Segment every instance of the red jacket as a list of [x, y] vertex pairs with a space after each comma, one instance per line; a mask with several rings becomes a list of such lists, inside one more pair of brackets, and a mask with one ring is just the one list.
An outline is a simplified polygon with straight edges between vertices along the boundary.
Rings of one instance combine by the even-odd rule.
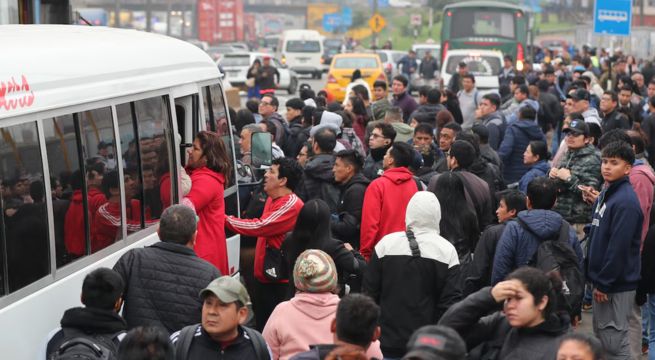
[[[121, 230], [121, 207], [120, 202], [107, 202], [98, 209], [93, 218], [91, 229], [91, 252], [93, 253], [114, 243], [122, 237]], [[130, 206], [126, 207], [127, 222], [126, 220], [128, 234], [141, 230], [140, 211], [140, 201], [132, 199], [130, 202]]]
[[162, 206], [162, 209], [166, 209], [168, 207], [172, 204], [171, 193], [171, 175], [169, 171], [161, 176], [160, 183], [160, 198]]
[[199, 218], [196, 242], [194, 249], [197, 255], [217, 267], [220, 272], [225, 275], [233, 273], [228, 268], [228, 260], [226, 238], [224, 227], [225, 208], [224, 203], [224, 188], [225, 180], [223, 174], [215, 172], [206, 167], [194, 169], [186, 169], [192, 181], [192, 187], [185, 200], [191, 202]]
[[362, 214], [360, 240], [360, 252], [368, 262], [375, 246], [383, 236], [391, 233], [405, 230], [405, 216], [407, 205], [412, 196], [419, 190], [411, 172], [406, 167], [399, 167], [384, 171], [383, 175], [370, 183], [365, 193]]
[[[67, 251], [71, 254], [77, 256], [85, 255], [86, 251], [83, 200], [83, 195], [81, 190], [74, 190], [71, 202], [65, 216], [64, 233], [64, 238]], [[97, 211], [107, 200], [104, 194], [96, 188], [89, 188], [88, 192], [89, 220], [93, 225], [93, 219]]]
[[297, 216], [304, 204], [294, 193], [274, 199], [269, 197], [266, 201], [262, 216], [260, 219], [242, 219], [227, 215], [225, 224], [231, 231], [248, 236], [257, 236], [257, 240], [255, 253], [254, 274], [256, 279], [264, 284], [272, 282], [266, 278], [264, 274], [264, 259], [266, 247], [269, 246], [279, 249], [284, 239], [287, 232], [292, 231], [295, 225]]

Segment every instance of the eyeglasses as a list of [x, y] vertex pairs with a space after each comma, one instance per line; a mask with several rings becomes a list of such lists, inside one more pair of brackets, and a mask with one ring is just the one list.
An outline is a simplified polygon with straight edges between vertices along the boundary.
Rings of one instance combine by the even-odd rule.
[[373, 133], [371, 133], [370, 137], [371, 137], [375, 139], [380, 139], [378, 138], [386, 139], [386, 137], [385, 136]]
[[299, 156], [308, 156], [308, 153], [302, 153], [302, 152], [297, 155]]
[[259, 106], [270, 106], [271, 104], [272, 103], [262, 101], [262, 102], [259, 103]]

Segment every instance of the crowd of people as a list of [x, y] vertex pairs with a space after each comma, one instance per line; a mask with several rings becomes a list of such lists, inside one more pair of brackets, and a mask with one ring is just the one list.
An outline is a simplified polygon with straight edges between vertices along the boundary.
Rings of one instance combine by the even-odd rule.
[[[165, 358], [175, 350], [177, 359], [229, 358], [290, 359], [636, 359], [646, 352], [655, 359], [655, 227], [650, 227], [655, 181], [655, 67], [649, 62], [633, 67], [621, 52], [601, 58], [586, 46], [577, 53], [544, 60], [540, 71], [513, 68], [513, 58], [506, 56], [500, 78], [501, 90], [484, 94], [476, 89], [474, 76], [462, 62], [452, 83], [418, 89], [418, 102], [409, 92], [405, 75], [368, 85], [355, 83], [343, 103], [331, 100], [326, 93], [302, 86], [299, 97], [287, 100], [285, 116], [281, 116], [279, 99], [270, 91], [252, 99], [232, 117], [233, 133], [238, 136], [242, 164], [251, 164], [252, 133], [270, 133], [273, 161], [239, 217], [225, 215], [222, 190], [231, 170], [221, 138], [200, 132], [190, 154], [192, 187], [181, 203], [162, 212], [159, 228], [160, 244], [127, 252], [112, 269], [99, 269], [87, 276], [81, 294], [85, 307], [68, 310], [47, 351], [56, 352], [64, 341], [79, 337], [79, 331], [102, 335], [103, 344], [122, 359]], [[225, 231], [255, 238], [253, 277], [243, 283], [227, 275]], [[584, 311], [591, 313], [593, 335], [577, 331]], [[91, 327], [87, 320], [103, 315], [107, 328]], [[253, 177], [237, 169], [239, 181], [250, 182]]]

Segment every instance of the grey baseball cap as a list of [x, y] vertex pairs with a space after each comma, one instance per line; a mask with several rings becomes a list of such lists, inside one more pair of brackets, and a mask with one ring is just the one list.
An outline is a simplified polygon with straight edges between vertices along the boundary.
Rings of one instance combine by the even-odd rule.
[[204, 289], [200, 291], [199, 295], [203, 299], [210, 293], [218, 297], [220, 301], [227, 304], [238, 301], [245, 305], [250, 305], [251, 303], [249, 295], [243, 284], [238, 280], [230, 276], [223, 276], [214, 280]]

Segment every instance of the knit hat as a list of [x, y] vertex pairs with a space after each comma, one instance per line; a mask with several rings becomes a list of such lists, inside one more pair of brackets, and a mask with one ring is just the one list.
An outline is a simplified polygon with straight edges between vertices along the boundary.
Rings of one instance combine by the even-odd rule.
[[337, 273], [335, 264], [332, 258], [326, 253], [320, 250], [310, 249], [301, 253], [297, 259], [293, 270], [294, 282], [296, 289], [302, 292], [315, 293], [321, 293], [334, 292], [337, 287]]

